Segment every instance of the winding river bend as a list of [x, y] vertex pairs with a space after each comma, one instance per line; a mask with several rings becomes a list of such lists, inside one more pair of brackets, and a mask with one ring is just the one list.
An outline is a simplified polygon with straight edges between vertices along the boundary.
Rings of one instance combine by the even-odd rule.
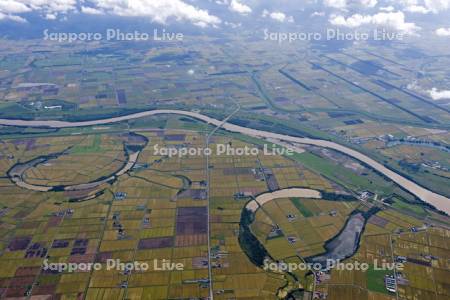
[[[334, 262], [346, 259], [354, 255], [359, 247], [360, 239], [366, 223], [370, 217], [370, 215], [365, 216], [363, 212], [358, 211], [354, 211], [348, 218], [345, 225], [339, 233], [325, 243], [325, 252], [317, 255], [305, 258], [306, 262], [316, 263], [320, 263], [325, 270], [330, 261]], [[298, 197], [306, 199], [322, 199], [322, 193], [316, 190], [297, 188], [288, 188], [273, 192], [269, 192], [261, 194], [246, 204], [245, 209], [255, 214], [257, 210], [268, 202], [282, 198], [287, 198]], [[247, 226], [248, 234], [253, 234]]]
[[389, 169], [382, 164], [362, 153], [342, 145], [329, 141], [317, 139], [303, 138], [280, 134], [243, 127], [209, 117], [200, 113], [180, 110], [151, 110], [118, 117], [90, 121], [76, 122], [72, 122], [48, 120], [35, 120], [31, 121], [7, 119], [0, 119], [0, 125], [4, 125], [26, 127], [38, 127], [59, 128], [82, 127], [109, 124], [146, 117], [164, 114], [173, 114], [191, 117], [216, 126], [220, 126], [224, 129], [231, 132], [239, 133], [258, 138], [276, 140], [280, 142], [286, 141], [295, 143], [312, 145], [331, 149], [343, 153], [360, 161], [371, 167], [391, 180], [423, 201], [450, 215], [450, 199], [442, 195], [433, 192]]
[[18, 186], [30, 190], [42, 192], [57, 191], [76, 191], [92, 189], [97, 187], [105, 183], [113, 181], [118, 177], [121, 176], [129, 171], [133, 168], [137, 161], [140, 151], [138, 151], [127, 155], [129, 159], [124, 164], [122, 168], [115, 173], [107, 177], [98, 179], [92, 182], [73, 185], [50, 186], [46, 186], [27, 183], [24, 178], [24, 174], [27, 170], [40, 164], [45, 163], [51, 160], [56, 159], [60, 156], [65, 154], [64, 152], [41, 156], [24, 163], [18, 163], [11, 168], [7, 173], [11, 180]]
[[[25, 189], [41, 192], [59, 191], [74, 192], [83, 191], [88, 192], [106, 183], [111, 183], [118, 179], [121, 176], [132, 170], [136, 164], [140, 154], [147, 144], [149, 140], [145, 137], [134, 133], [129, 133], [125, 140], [123, 142], [123, 146], [126, 159], [120, 169], [111, 174], [86, 183], [82, 183], [71, 185], [62, 185], [50, 186], [27, 183], [25, 174], [29, 169], [37, 166], [57, 159], [61, 156], [70, 154], [72, 146], [58, 153], [53, 153], [40, 156], [26, 162], [18, 162], [11, 167], [7, 172], [8, 178], [18, 186]], [[83, 196], [72, 198], [72, 200], [87, 200], [92, 198], [92, 195]]]
[[296, 188], [288, 188], [286, 189], [279, 190], [272, 192], [264, 193], [258, 196], [254, 200], [247, 202], [246, 209], [247, 209], [254, 213], [261, 207], [267, 203], [275, 199], [284, 198], [291, 198], [295, 197], [306, 198], [321, 199], [322, 197], [321, 193], [318, 191], [310, 189]]

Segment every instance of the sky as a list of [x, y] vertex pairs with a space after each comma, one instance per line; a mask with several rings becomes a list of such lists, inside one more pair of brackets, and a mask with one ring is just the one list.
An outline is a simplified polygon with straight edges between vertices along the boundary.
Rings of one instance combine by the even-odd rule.
[[51, 24], [65, 22], [74, 17], [93, 16], [109, 16], [123, 18], [140, 18], [151, 23], [163, 25], [175, 24], [197, 28], [208, 28], [217, 29], [238, 28], [256, 20], [263, 21], [267, 23], [299, 25], [310, 22], [339, 27], [353, 29], [368, 27], [385, 27], [392, 30], [413, 35], [427, 34], [431, 33], [438, 37], [450, 38], [450, 0], [309, 0], [303, 1], [293, 0], [144, 0], [0, 0], [0, 25], [7, 23], [10, 27], [20, 23], [28, 24], [39, 21]]

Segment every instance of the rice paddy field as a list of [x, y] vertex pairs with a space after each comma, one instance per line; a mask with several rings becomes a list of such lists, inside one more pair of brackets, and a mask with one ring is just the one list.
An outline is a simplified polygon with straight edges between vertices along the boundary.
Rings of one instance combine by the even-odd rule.
[[[373, 262], [375, 258], [391, 260], [397, 256], [406, 256], [408, 260], [403, 275], [405, 280], [399, 287], [399, 296], [405, 298], [427, 299], [432, 296], [442, 300], [449, 296], [447, 277], [449, 250], [447, 240], [450, 232], [440, 227], [429, 227], [412, 232], [411, 227], [424, 228], [425, 219], [443, 223], [445, 218], [425, 208], [409, 203], [400, 194], [390, 198], [391, 204], [382, 202], [376, 197], [358, 198], [363, 190], [351, 189], [332, 180], [325, 164], [313, 169], [308, 155], [320, 155], [310, 148], [298, 157], [259, 154], [254, 156], [223, 155], [191, 155], [170, 157], [156, 152], [154, 147], [205, 147], [206, 136], [199, 131], [145, 127], [128, 134], [110, 132], [102, 133], [87, 131], [72, 135], [8, 138], [0, 143], [1, 162], [0, 167], [0, 296], [11, 299], [19, 297], [45, 298], [54, 295], [63, 299], [199, 299], [208, 297], [210, 283], [216, 299], [279, 299], [291, 293], [302, 293], [308, 295], [327, 295], [331, 299], [341, 299], [355, 294], [360, 299], [394, 299], [395, 295], [386, 292], [382, 279], [385, 274], [374, 271], [366, 273], [331, 271], [326, 280], [315, 279], [310, 272], [283, 273], [266, 270], [254, 262], [242, 236], [242, 214], [248, 201], [263, 193], [292, 187], [313, 189], [322, 192], [324, 199], [310, 199], [298, 197], [275, 199], [258, 208], [249, 230], [273, 260], [297, 263], [326, 251], [328, 242], [341, 232], [347, 221], [356, 210], [366, 212], [373, 207], [381, 209], [367, 220], [358, 250], [349, 260]], [[22, 179], [30, 184], [53, 187], [88, 183], [116, 174], [127, 160], [130, 145], [141, 145], [138, 158], [132, 169], [100, 185], [81, 191], [56, 190], [40, 192], [17, 186], [8, 177], [8, 171], [15, 166], [52, 153], [64, 153], [30, 166], [22, 173]], [[222, 143], [237, 147], [258, 146], [221, 132], [210, 138], [211, 149]], [[55, 263], [96, 263], [99, 269], [69, 271], [47, 270], [43, 266]], [[146, 270], [107, 269], [112, 261], [145, 263], [149, 266]], [[183, 270], [160, 269], [163, 261], [183, 265]], [[340, 157], [330, 155], [327, 163], [340, 163]], [[181, 120], [169, 120], [172, 128], [182, 124]], [[353, 165], [353, 176], [358, 176], [363, 170]], [[207, 265], [211, 266], [211, 282]], [[346, 199], [330, 197], [337, 194]], [[341, 177], [344, 184], [349, 177]]]
[[[84, 120], [107, 117], [154, 108], [201, 109], [213, 116], [224, 117], [238, 106], [242, 109], [235, 117], [235, 123], [281, 132], [286, 132], [328, 139], [358, 148], [397, 171], [405, 174], [427, 188], [448, 196], [447, 182], [449, 175], [448, 157], [449, 127], [448, 99], [434, 100], [424, 92], [409, 87], [412, 82], [429, 89], [431, 82], [443, 82], [445, 77], [439, 68], [448, 64], [448, 57], [440, 55], [425, 57], [426, 63], [410, 49], [402, 44], [381, 53], [375, 45], [355, 45], [350, 49], [329, 52], [316, 49], [303, 41], [297, 45], [303, 48], [301, 55], [293, 45], [274, 46], [254, 39], [230, 37], [231, 44], [214, 43], [206, 36], [195, 36], [196, 43], [188, 43], [189, 51], [170, 42], [163, 47], [149, 49], [113, 43], [68, 47], [28, 41], [2, 41], [0, 74], [0, 115], [7, 118]], [[389, 135], [396, 139], [411, 137], [427, 143], [437, 143], [448, 148], [425, 151], [420, 147], [387, 147], [383, 137]], [[180, 120], [172, 119], [168, 122], [161, 120], [141, 120], [133, 122], [153, 128], [180, 128]], [[406, 159], [412, 151], [424, 154], [422, 158], [407, 161], [408, 164], [424, 164], [432, 167], [421, 167], [419, 171], [398, 164], [398, 159]], [[74, 149], [81, 157], [87, 150], [92, 159], [95, 148], [95, 140], [86, 140]], [[0, 128], [0, 134], [47, 132], [45, 129]], [[41, 175], [28, 173], [29, 180], [44, 184], [46, 180], [56, 185], [62, 184], [53, 178], [35, 180]], [[60, 180], [83, 181], [87, 175], [74, 173], [67, 177], [62, 172]], [[181, 128], [199, 129], [199, 125], [192, 122], [182, 124]], [[64, 168], [72, 162], [61, 159], [58, 163]], [[429, 80], [416, 76], [428, 71]], [[116, 126], [101, 131], [118, 131]], [[99, 159], [104, 169], [117, 166], [107, 166]], [[81, 130], [73, 130], [72, 134], [78, 134]], [[116, 163], [123, 159], [117, 155]], [[34, 46], [38, 52], [31, 51]]]
[[[317, 287], [320, 293], [327, 294], [329, 299], [339, 299], [355, 293], [361, 293], [361, 298], [378, 299], [396, 299], [397, 295], [400, 299], [414, 298], [419, 299], [447, 299], [449, 294], [448, 283], [448, 257], [449, 253], [446, 240], [449, 233], [446, 229], [437, 228], [419, 229], [418, 233], [406, 229], [410, 226], [421, 226], [422, 222], [414, 218], [408, 217], [398, 212], [386, 210], [377, 214], [369, 219], [365, 232], [362, 237], [361, 246], [352, 260], [370, 263], [370, 269], [366, 272], [332, 271], [330, 278], [319, 283]], [[384, 262], [388, 263], [399, 262], [399, 257], [407, 261], [401, 271], [385, 270], [375, 270], [374, 261], [379, 265]], [[398, 279], [398, 294], [387, 291], [384, 286], [384, 275], [395, 275]]]

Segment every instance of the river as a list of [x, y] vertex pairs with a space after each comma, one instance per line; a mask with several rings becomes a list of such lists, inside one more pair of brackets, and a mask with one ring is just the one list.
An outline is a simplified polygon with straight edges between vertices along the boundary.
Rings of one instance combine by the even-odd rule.
[[247, 202], [246, 208], [254, 213], [261, 207], [267, 203], [275, 199], [284, 198], [295, 198], [293, 197], [308, 198], [321, 199], [322, 197], [320, 192], [315, 190], [310, 189], [294, 188], [289, 188], [285, 189], [279, 190], [272, 192], [264, 193], [258, 196], [254, 200]]
[[62, 186], [45, 186], [27, 183], [24, 179], [24, 174], [28, 169], [53, 159], [57, 159], [60, 155], [64, 155], [64, 152], [60, 153], [42, 156], [25, 163], [16, 163], [7, 173], [11, 180], [18, 186], [30, 190], [42, 192], [46, 192], [58, 190], [71, 191], [76, 191], [92, 189], [97, 187], [105, 183], [110, 182], [121, 176], [131, 170], [136, 163], [140, 153], [140, 151], [128, 154], [128, 159], [124, 166], [114, 174], [108, 177], [99, 179], [92, 182], [73, 185]]
[[442, 195], [433, 192], [427, 189], [391, 170], [368, 156], [348, 147], [329, 141], [317, 139], [303, 138], [280, 134], [243, 127], [209, 117], [196, 112], [177, 110], [151, 110], [118, 117], [88, 121], [76, 122], [72, 122], [49, 120], [34, 120], [30, 121], [24, 120], [0, 119], [0, 125], [5, 125], [25, 127], [37, 127], [60, 128], [81, 127], [101, 125], [114, 123], [162, 114], [173, 114], [186, 116], [194, 118], [216, 126], [220, 126], [224, 129], [231, 132], [239, 133], [258, 138], [277, 140], [281, 142], [285, 141], [302, 144], [312, 145], [331, 149], [343, 153], [364, 163], [388, 178], [423, 201], [450, 215], [450, 199]]
[[[339, 233], [325, 243], [325, 252], [317, 255], [305, 258], [307, 262], [316, 263], [320, 263], [324, 269], [327, 268], [327, 264], [331, 261], [340, 261], [349, 258], [355, 254], [360, 244], [360, 238], [364, 229], [366, 222], [370, 216], [365, 218], [363, 212], [356, 211], [350, 215], [345, 225]], [[264, 193], [259, 195], [254, 199], [248, 202], [244, 209], [251, 211], [254, 215], [259, 208], [262, 207], [269, 202], [277, 199], [298, 197], [305, 199], [322, 199], [322, 196], [320, 192], [316, 190], [296, 188], [288, 188], [272, 192]], [[309, 202], [313, 200], [305, 200]]]

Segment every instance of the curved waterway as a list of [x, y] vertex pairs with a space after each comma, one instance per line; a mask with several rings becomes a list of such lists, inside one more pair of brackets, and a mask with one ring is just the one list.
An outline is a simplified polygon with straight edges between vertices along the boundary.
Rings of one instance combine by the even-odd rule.
[[107, 177], [98, 179], [92, 182], [74, 185], [60, 186], [46, 186], [27, 183], [23, 175], [28, 169], [47, 162], [51, 160], [56, 159], [60, 156], [65, 154], [65, 152], [52, 154], [38, 157], [25, 163], [19, 163], [13, 166], [7, 173], [9, 178], [18, 186], [30, 190], [42, 192], [57, 191], [81, 191], [95, 188], [105, 183], [113, 181], [118, 177], [121, 176], [133, 168], [137, 161], [140, 151], [128, 154], [128, 159], [121, 169], [114, 174]]
[[317, 139], [303, 138], [274, 133], [266, 131], [248, 128], [215, 119], [196, 112], [177, 110], [151, 110], [112, 118], [78, 122], [72, 122], [48, 120], [36, 120], [30, 121], [24, 120], [0, 119], [0, 125], [28, 127], [68, 128], [73, 127], [80, 127], [101, 125], [114, 123], [151, 116], [165, 114], [173, 114], [186, 116], [194, 118], [216, 126], [220, 126], [224, 129], [231, 132], [239, 133], [258, 138], [277, 140], [281, 142], [285, 141], [295, 143], [311, 145], [331, 149], [343, 153], [360, 161], [382, 174], [418, 198], [444, 212], [450, 215], [450, 199], [442, 195], [433, 192], [425, 188], [393, 171], [368, 156], [348, 147], [329, 141]]
[[343, 260], [352, 257], [357, 251], [359, 247], [361, 237], [366, 223], [369, 217], [365, 218], [363, 212], [357, 212], [350, 216], [341, 232], [325, 243], [326, 252], [318, 255], [306, 258], [306, 262], [319, 263], [326, 269], [330, 261], [335, 262]]
[[[350, 215], [345, 225], [339, 233], [330, 240], [326, 242], [325, 247], [326, 251], [324, 253], [306, 258], [306, 262], [319, 263], [325, 269], [330, 261], [336, 262], [346, 259], [354, 255], [358, 249], [360, 242], [360, 238], [364, 229], [365, 224], [370, 216], [365, 217], [363, 213], [356, 210], [354, 213]], [[269, 202], [277, 199], [297, 197], [307, 199], [322, 199], [322, 196], [320, 192], [316, 190], [297, 188], [288, 188], [280, 190], [261, 194], [246, 204], [245, 209], [255, 214], [258, 209]]]
[[294, 188], [289, 188], [271, 192], [261, 194], [254, 199], [247, 203], [246, 208], [247, 209], [254, 213], [258, 210], [258, 208], [273, 200], [283, 198], [293, 198], [297, 197], [304, 198], [308, 198], [321, 199], [322, 197], [320, 192], [315, 190], [310, 189]]

